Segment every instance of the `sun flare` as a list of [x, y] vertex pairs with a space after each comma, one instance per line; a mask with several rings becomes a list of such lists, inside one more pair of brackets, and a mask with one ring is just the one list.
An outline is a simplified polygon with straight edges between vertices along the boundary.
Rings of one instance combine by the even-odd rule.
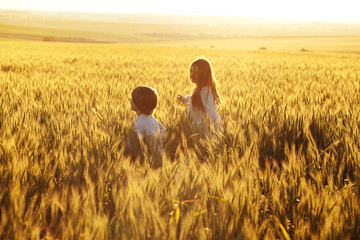
[[150, 13], [192, 15], [221, 16], [250, 17], [302, 20], [333, 21], [360, 21], [359, 13], [358, 15], [359, 4], [357, 0], [329, 1], [322, 0], [316, 1], [309, 0], [297, 1], [276, 0], [270, 1], [263, 0], [245, 1], [228, 0], [218, 1], [196, 1], [186, 0], [174, 2], [174, 1], [159, 0], [149, 1], [142, 0], [128, 1], [117, 1], [111, 0], [97, 1], [93, 0], [89, 1], [81, 0], [75, 1], [69, 0], [57, 1], [35, 0], [33, 1], [17, 0], [5, 1], [0, 4], [0, 9], [38, 10], [53, 11], [92, 12], [132, 13]]

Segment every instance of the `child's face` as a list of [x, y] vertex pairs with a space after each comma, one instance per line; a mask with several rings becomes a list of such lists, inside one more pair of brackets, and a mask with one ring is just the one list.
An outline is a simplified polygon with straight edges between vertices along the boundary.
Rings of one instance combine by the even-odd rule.
[[135, 111], [135, 113], [138, 109], [134, 102], [133, 101], [131, 97], [129, 101], [131, 105], [131, 110]]
[[197, 83], [198, 82], [199, 72], [198, 74], [199, 69], [198, 71], [198, 66], [193, 66], [195, 65], [191, 66], [190, 73], [190, 77], [193, 83]]

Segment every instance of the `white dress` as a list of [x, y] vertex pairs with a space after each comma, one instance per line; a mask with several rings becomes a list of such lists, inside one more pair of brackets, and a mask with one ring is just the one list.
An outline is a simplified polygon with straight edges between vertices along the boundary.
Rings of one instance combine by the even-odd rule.
[[222, 120], [220, 116], [217, 112], [218, 106], [211, 90], [211, 87], [207, 86], [201, 89], [200, 93], [203, 106], [204, 106], [205, 112], [204, 112], [199, 109], [195, 108], [190, 100], [192, 95], [187, 96], [182, 100], [188, 104], [187, 115], [192, 121], [192, 123], [195, 128], [199, 128], [204, 127], [205, 135], [208, 135], [210, 129], [210, 125], [217, 131], [221, 130], [223, 126]]

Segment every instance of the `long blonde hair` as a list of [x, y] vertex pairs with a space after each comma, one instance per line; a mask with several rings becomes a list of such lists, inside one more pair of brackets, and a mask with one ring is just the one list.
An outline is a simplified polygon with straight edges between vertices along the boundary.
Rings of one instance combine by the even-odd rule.
[[197, 80], [195, 89], [193, 94], [191, 98], [192, 105], [196, 108], [202, 110], [200, 111], [205, 111], [205, 108], [202, 102], [200, 92], [202, 87], [209, 86], [211, 87], [211, 90], [216, 102], [216, 104], [220, 104], [221, 100], [216, 87], [216, 80], [214, 74], [212, 70], [211, 64], [208, 60], [203, 58], [200, 58], [196, 60], [191, 64], [191, 67], [197, 67], [198, 69], [198, 78]]

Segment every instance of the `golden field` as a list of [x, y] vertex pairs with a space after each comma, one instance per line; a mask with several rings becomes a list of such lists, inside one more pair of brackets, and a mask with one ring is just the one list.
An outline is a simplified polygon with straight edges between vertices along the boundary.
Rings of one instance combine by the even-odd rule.
[[[322, 52], [240, 50], [229, 48], [203, 48], [191, 46], [156, 46], [0, 41], [0, 239], [357, 239], [360, 235], [360, 55]], [[201, 140], [191, 132], [186, 117], [186, 107], [175, 100], [178, 94], [190, 94], [193, 87], [189, 79], [189, 66], [197, 56], [204, 56], [212, 63], [222, 101], [219, 112], [225, 124], [224, 135], [207, 141]], [[132, 89], [138, 85], [147, 85], [157, 89], [160, 100], [154, 116], [168, 129], [161, 168], [151, 168], [151, 158], [141, 164], [137, 161], [132, 163], [121, 146], [132, 130], [135, 114], [130, 109], [129, 99]]]

